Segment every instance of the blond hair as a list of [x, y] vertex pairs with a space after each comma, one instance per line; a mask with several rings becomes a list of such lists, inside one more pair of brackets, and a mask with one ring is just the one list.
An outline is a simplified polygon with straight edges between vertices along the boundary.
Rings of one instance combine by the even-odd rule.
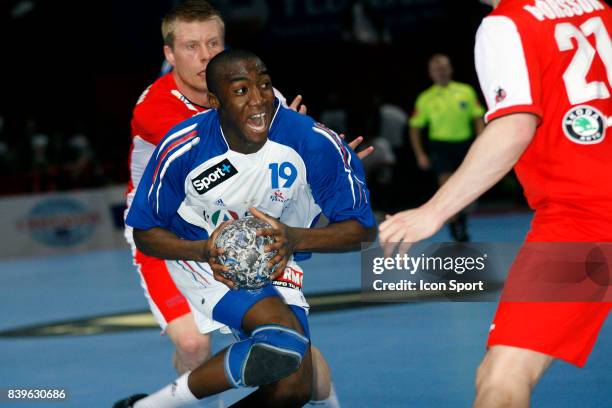
[[222, 36], [224, 36], [225, 25], [220, 13], [206, 1], [202, 0], [186, 0], [175, 7], [167, 14], [163, 17], [161, 28], [164, 45], [173, 46], [175, 35], [176, 22], [181, 21], [186, 22], [205, 21], [215, 19], [219, 22]]

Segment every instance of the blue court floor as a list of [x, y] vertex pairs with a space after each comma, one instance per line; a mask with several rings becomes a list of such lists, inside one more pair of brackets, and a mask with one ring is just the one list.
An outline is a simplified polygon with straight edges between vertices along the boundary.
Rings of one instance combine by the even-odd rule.
[[[313, 341], [323, 352], [330, 364], [340, 400], [344, 407], [469, 407], [472, 401], [475, 369], [483, 355], [488, 328], [496, 307], [495, 303], [432, 302], [400, 303], [317, 313], [313, 313], [310, 319]], [[0, 337], [0, 389], [4, 392], [9, 388], [62, 388], [70, 397], [64, 402], [15, 402], [0, 398], [0, 407], [110, 407], [113, 401], [135, 392], [151, 392], [173, 380], [175, 376], [170, 361], [172, 350], [170, 342], [153, 327], [136, 330], [60, 336], [22, 337]], [[147, 307], [127, 249], [45, 258], [0, 262], [0, 332], [25, 326], [127, 312], [142, 311]], [[586, 368], [578, 369], [564, 363], [555, 363], [536, 389], [533, 407], [612, 407], [612, 323], [607, 321]], [[306, 293], [358, 290], [360, 286], [359, 254], [319, 255], [304, 263]], [[474, 241], [504, 242], [520, 240], [528, 228], [529, 215], [475, 216], [470, 222]], [[217, 350], [231, 341], [231, 337], [216, 334], [213, 341]], [[224, 397], [228, 404], [240, 396], [238, 392], [232, 392]], [[450, 239], [444, 230], [434, 239], [443, 241]]]

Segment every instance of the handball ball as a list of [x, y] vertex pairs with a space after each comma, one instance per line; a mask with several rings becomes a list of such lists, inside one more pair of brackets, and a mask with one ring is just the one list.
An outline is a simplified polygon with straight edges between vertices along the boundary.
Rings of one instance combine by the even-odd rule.
[[274, 242], [274, 238], [270, 236], [256, 236], [257, 230], [271, 228], [270, 224], [260, 219], [253, 217], [248, 217], [233, 221], [224, 227], [216, 237], [215, 244], [217, 248], [224, 248], [225, 252], [216, 258], [222, 265], [230, 267], [228, 272], [220, 272], [222, 276], [234, 282], [236, 288], [257, 289], [262, 287], [269, 283], [269, 277], [275, 267], [268, 267], [268, 262], [276, 255], [276, 251], [265, 252], [264, 247]]

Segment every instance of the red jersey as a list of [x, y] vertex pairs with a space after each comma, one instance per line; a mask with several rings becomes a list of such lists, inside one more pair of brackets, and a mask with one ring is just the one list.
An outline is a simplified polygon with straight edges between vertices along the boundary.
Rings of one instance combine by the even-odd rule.
[[[128, 186], [126, 216], [143, 173], [156, 146], [171, 128], [205, 109], [193, 104], [182, 94], [178, 90], [171, 72], [158, 79], [144, 91], [137, 102], [133, 112], [131, 124], [132, 142], [129, 158], [130, 178]], [[133, 249], [134, 262], [138, 267], [138, 271], [141, 276], [141, 283], [144, 289], [152, 312], [162, 329], [166, 330], [168, 323], [192, 311], [187, 301], [175, 285], [166, 266], [165, 261], [145, 255], [136, 249], [133, 240], [131, 228], [126, 227], [125, 232], [126, 239]]]
[[151, 155], [159, 142], [173, 126], [205, 110], [201, 107], [193, 104], [179, 92], [172, 74], [168, 73], [158, 79], [142, 93], [134, 109], [131, 123], [132, 143], [129, 156], [130, 178], [127, 197], [128, 207], [131, 203], [133, 196]]
[[[612, 10], [601, 0], [502, 0], [498, 7], [482, 22], [477, 34], [475, 56], [480, 83], [489, 108], [485, 118], [488, 121], [517, 112], [531, 113], [539, 117], [540, 122], [533, 140], [516, 165], [515, 169], [530, 205], [542, 216], [562, 212], [612, 225], [612, 135], [610, 129], [612, 113]], [[595, 226], [597, 235], [604, 231]]]

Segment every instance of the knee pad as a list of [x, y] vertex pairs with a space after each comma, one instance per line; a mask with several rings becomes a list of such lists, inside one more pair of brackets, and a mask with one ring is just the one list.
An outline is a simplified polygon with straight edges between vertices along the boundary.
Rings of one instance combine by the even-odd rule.
[[298, 369], [309, 346], [309, 339], [294, 330], [278, 325], [265, 325], [257, 328], [253, 331], [250, 338], [233, 344], [228, 349], [225, 356], [225, 372], [230, 383], [235, 387], [253, 387], [272, 383], [286, 377]]

